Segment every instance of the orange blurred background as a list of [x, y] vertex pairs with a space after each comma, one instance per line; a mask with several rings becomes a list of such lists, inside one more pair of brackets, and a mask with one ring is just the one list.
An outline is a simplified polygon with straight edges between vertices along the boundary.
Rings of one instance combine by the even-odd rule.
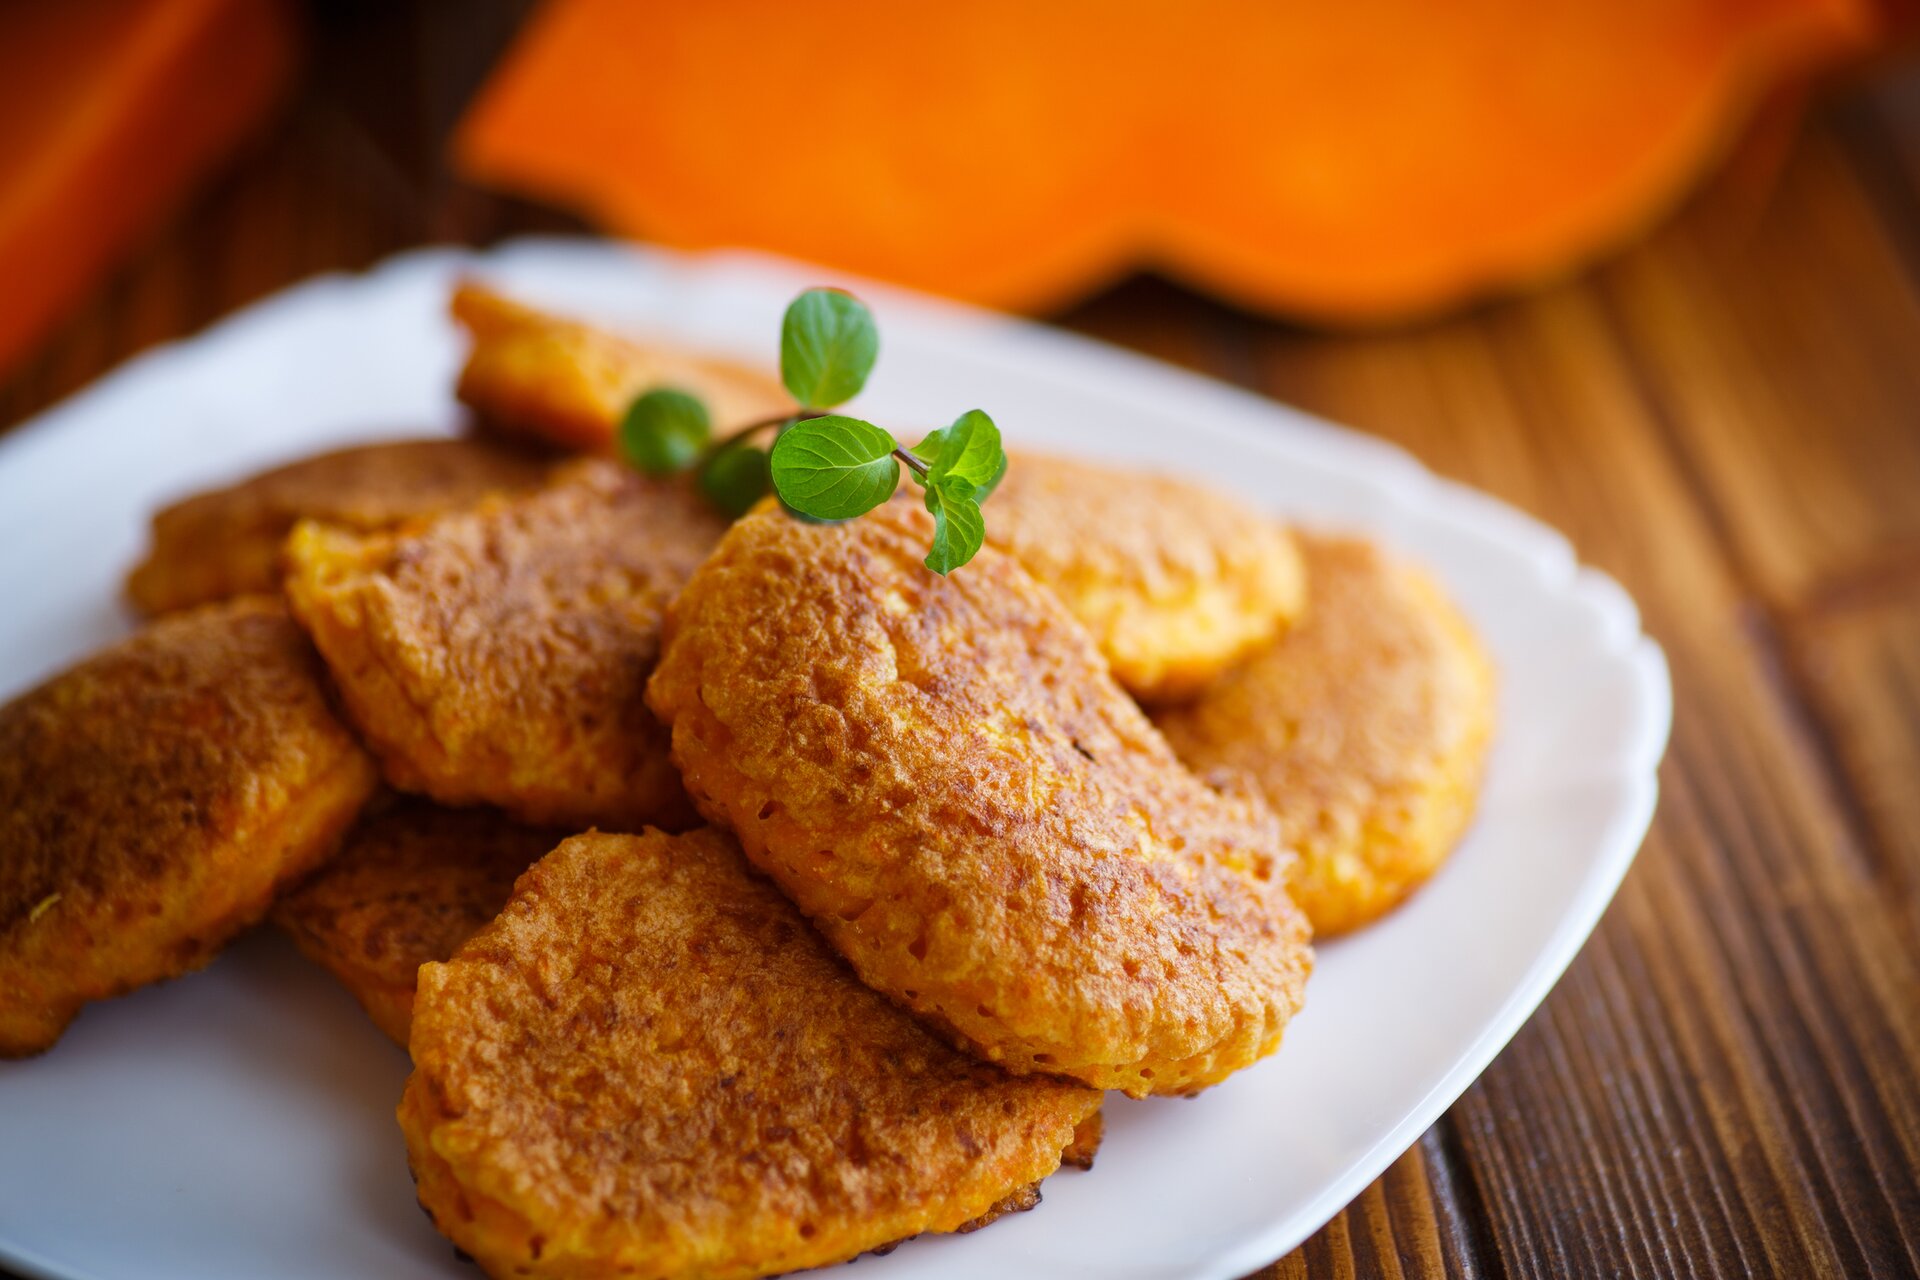
[[[537, 202], [610, 231], [681, 246], [748, 245], [1006, 308], [1048, 311], [1143, 267], [1251, 309], [1313, 323], [1378, 325], [1430, 314], [1571, 272], [1644, 230], [1711, 173], [1731, 163], [1750, 196], [1759, 196], [1809, 93], [1882, 52], [1901, 23], [1868, 0], [1672, 0], [1577, 4], [1476, 0], [1445, 6], [1402, 0], [1328, 6], [1301, 0], [1206, 0], [1177, 7], [1140, 0], [902, 6], [867, 0], [737, 0], [699, 5], [608, 0], [551, 0], [539, 6], [475, 6], [459, 118], [435, 144], [458, 179]], [[312, 64], [315, 41], [375, 20], [368, 6], [265, 0], [15, 0], [0, 5], [0, 266], [0, 369], [20, 358], [249, 139], [263, 137]]]

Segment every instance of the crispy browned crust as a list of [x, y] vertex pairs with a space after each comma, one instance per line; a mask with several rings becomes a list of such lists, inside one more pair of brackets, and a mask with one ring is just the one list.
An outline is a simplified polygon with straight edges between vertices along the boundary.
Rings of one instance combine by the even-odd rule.
[[403, 521], [466, 507], [493, 493], [516, 493], [538, 486], [551, 464], [546, 457], [506, 445], [473, 439], [433, 439], [366, 445], [313, 456], [260, 474], [232, 486], [199, 494], [161, 510], [152, 521], [152, 549], [127, 580], [128, 597], [144, 612], [155, 614], [243, 594], [273, 592], [280, 582], [280, 548], [298, 520], [308, 517], [362, 532], [388, 528]]
[[657, 656], [663, 607], [717, 540], [725, 522], [685, 487], [649, 480], [611, 462], [583, 461], [563, 469], [546, 489], [387, 533], [359, 535], [311, 523], [300, 524], [288, 545], [288, 599], [332, 669], [348, 711], [382, 762], [391, 785], [452, 805], [491, 804], [531, 824], [635, 830], [645, 824], [684, 826], [693, 818], [667, 752], [667, 733], [646, 708], [642, 689]]
[[1062, 1164], [1085, 1171], [1092, 1169], [1103, 1138], [1104, 1130], [1103, 1112], [1096, 1111], [1084, 1119], [1076, 1130], [1073, 1141], [1062, 1153]]
[[566, 832], [520, 826], [487, 809], [452, 810], [408, 799], [383, 812], [364, 818], [347, 837], [338, 853], [301, 887], [276, 902], [271, 918], [309, 958], [328, 970], [352, 993], [378, 1027], [403, 1047], [407, 1044], [418, 966], [446, 959], [505, 906], [520, 873], [563, 839]]
[[233, 935], [265, 913], [278, 886], [309, 870], [330, 852], [376, 786], [375, 766], [328, 708], [319, 661], [277, 601], [249, 599], [182, 613], [161, 621], [0, 708], [0, 1056], [26, 1055], [49, 1047], [82, 1005], [200, 967]]
[[674, 387], [701, 397], [718, 430], [791, 411], [792, 402], [776, 379], [757, 369], [654, 342], [642, 342], [523, 306], [470, 281], [458, 287], [452, 301], [452, 315], [472, 336], [473, 344], [456, 392], [488, 427], [571, 449], [602, 451], [612, 447], [619, 422], [635, 396], [654, 387]]
[[399, 1109], [422, 1204], [451, 1240], [495, 1276], [752, 1278], [823, 1265], [922, 1231], [955, 1231], [1054, 1170], [1078, 1123], [1100, 1103], [1097, 1092], [1045, 1077], [1016, 1079], [951, 1049], [854, 978], [774, 887], [750, 872], [729, 836], [708, 829], [678, 837], [585, 835], [568, 840], [524, 875], [507, 909], [445, 963], [422, 967], [410, 1048], [416, 1065]]
[[1158, 720], [1174, 748], [1196, 769], [1230, 767], [1251, 775], [1302, 852], [1294, 891], [1320, 934], [1349, 930], [1379, 917], [1425, 881], [1454, 847], [1473, 815], [1495, 713], [1492, 665], [1466, 620], [1427, 576], [1360, 540], [1304, 537], [1311, 596], [1306, 622], [1234, 673], [1194, 705], [1164, 712]]
[[1041, 1183], [1035, 1182], [1012, 1192], [989, 1208], [986, 1212], [956, 1228], [956, 1232], [963, 1234], [977, 1231], [1010, 1214], [1027, 1212], [1039, 1206], [1042, 1201]]
[[1301, 1000], [1310, 960], [1306, 923], [1283, 888], [1290, 855], [1270, 814], [1253, 798], [1217, 793], [1188, 773], [1108, 672], [1083, 629], [1013, 560], [990, 549], [946, 579], [922, 567], [932, 521], [911, 501], [900, 501], [840, 526], [800, 522], [768, 504], [735, 525], [674, 606], [649, 700], [672, 728], [674, 757], [701, 812], [737, 831], [750, 857], [776, 879], [865, 979], [988, 1059], [1020, 1072], [1049, 1071], [1136, 1094], [1197, 1090], [1272, 1051]]
[[1120, 683], [1144, 702], [1162, 702], [1192, 696], [1238, 660], [1277, 636], [1305, 607], [1306, 582], [1298, 551], [1288, 530], [1220, 492], [1160, 474], [1023, 451], [1015, 453], [1001, 485], [986, 506], [987, 542], [1013, 555], [1034, 577], [1053, 590], [1093, 636]]

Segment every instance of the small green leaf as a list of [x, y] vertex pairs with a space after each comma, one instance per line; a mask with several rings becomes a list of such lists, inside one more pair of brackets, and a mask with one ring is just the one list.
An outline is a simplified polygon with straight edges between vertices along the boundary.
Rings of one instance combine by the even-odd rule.
[[938, 463], [943, 455], [951, 426], [936, 428], [911, 448], [911, 452], [928, 465], [929, 469]]
[[789, 506], [813, 518], [835, 520], [857, 517], [888, 500], [898, 486], [899, 462], [891, 455], [897, 444], [887, 432], [859, 419], [831, 415], [799, 422], [778, 437], [771, 452], [771, 471], [775, 488]]
[[620, 427], [619, 438], [623, 454], [638, 469], [650, 475], [666, 475], [686, 470], [697, 460], [711, 435], [710, 419], [704, 404], [691, 394], [672, 388], [655, 388], [636, 398], [627, 410]]
[[781, 376], [787, 388], [804, 407], [824, 410], [852, 399], [863, 388], [877, 358], [878, 336], [872, 314], [862, 302], [844, 291], [816, 287], [800, 294], [785, 312], [781, 340]]
[[741, 517], [768, 492], [771, 484], [768, 452], [764, 448], [744, 444], [723, 448], [707, 460], [697, 476], [697, 484], [703, 495], [722, 512], [733, 518]]
[[976, 502], [984, 502], [1005, 474], [1007, 460], [997, 427], [985, 411], [968, 410], [949, 426], [931, 433], [914, 451], [930, 468], [924, 482], [930, 487], [948, 478], [961, 479], [974, 486]]
[[970, 561], [979, 550], [984, 539], [984, 520], [973, 486], [964, 480], [950, 478], [927, 485], [925, 496], [926, 507], [935, 516], [935, 534], [924, 564], [933, 571], [944, 576]]

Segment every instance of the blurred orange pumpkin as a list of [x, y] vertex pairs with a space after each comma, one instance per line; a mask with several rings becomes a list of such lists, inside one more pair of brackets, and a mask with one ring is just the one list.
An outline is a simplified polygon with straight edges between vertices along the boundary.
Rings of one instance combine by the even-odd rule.
[[1356, 0], [1336, 5], [1309, 0], [966, 0], [935, 6], [874, 0], [548, 0], [468, 116], [456, 140], [456, 164], [477, 180], [574, 207], [614, 230], [682, 246], [749, 245], [1016, 310], [1054, 307], [1136, 266], [1154, 266], [1254, 308], [1348, 322], [1398, 318], [1560, 272], [1618, 241], [1668, 206], [1728, 143], [1765, 93], [1867, 47], [1875, 25], [1864, 0]]
[[287, 0], [52, 0], [0, 4], [0, 227], [0, 367], [25, 350], [139, 238], [173, 209], [263, 118], [287, 85], [295, 61], [296, 19]]

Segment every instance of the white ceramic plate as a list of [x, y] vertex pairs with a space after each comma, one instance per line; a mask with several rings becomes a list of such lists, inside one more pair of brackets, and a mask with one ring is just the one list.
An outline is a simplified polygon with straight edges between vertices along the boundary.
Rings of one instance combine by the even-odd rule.
[[[990, 409], [1011, 440], [1136, 460], [1226, 486], [1289, 518], [1365, 530], [1425, 559], [1458, 597], [1496, 654], [1502, 673], [1502, 724], [1477, 826], [1434, 883], [1378, 927], [1322, 947], [1306, 1005], [1278, 1055], [1193, 1101], [1112, 1102], [1097, 1169], [1049, 1179], [1042, 1208], [968, 1237], [923, 1239], [858, 1266], [861, 1277], [1236, 1277], [1289, 1251], [1354, 1197], [1446, 1109], [1524, 1022], [1592, 930], [1648, 825], [1671, 709], [1666, 665], [1621, 589], [1578, 563], [1560, 536], [1491, 499], [1433, 477], [1399, 450], [1182, 372], [1053, 331], [856, 283], [877, 310], [884, 342], [879, 370], [858, 408], [884, 423], [934, 425], [975, 404]], [[204, 973], [87, 1010], [50, 1054], [0, 1067], [0, 1263], [61, 1280], [474, 1277], [416, 1210], [393, 1111], [408, 1064], [329, 980], [266, 933], [246, 938]], [[0, 696], [11, 695], [126, 630], [116, 591], [156, 504], [269, 464], [351, 441], [453, 429], [457, 338], [442, 314], [451, 278], [471, 269], [538, 301], [767, 361], [785, 301], [824, 274], [746, 256], [684, 258], [591, 242], [523, 241], [482, 257], [435, 251], [402, 257], [363, 277], [319, 279], [244, 311], [194, 340], [147, 354], [0, 442]]]

